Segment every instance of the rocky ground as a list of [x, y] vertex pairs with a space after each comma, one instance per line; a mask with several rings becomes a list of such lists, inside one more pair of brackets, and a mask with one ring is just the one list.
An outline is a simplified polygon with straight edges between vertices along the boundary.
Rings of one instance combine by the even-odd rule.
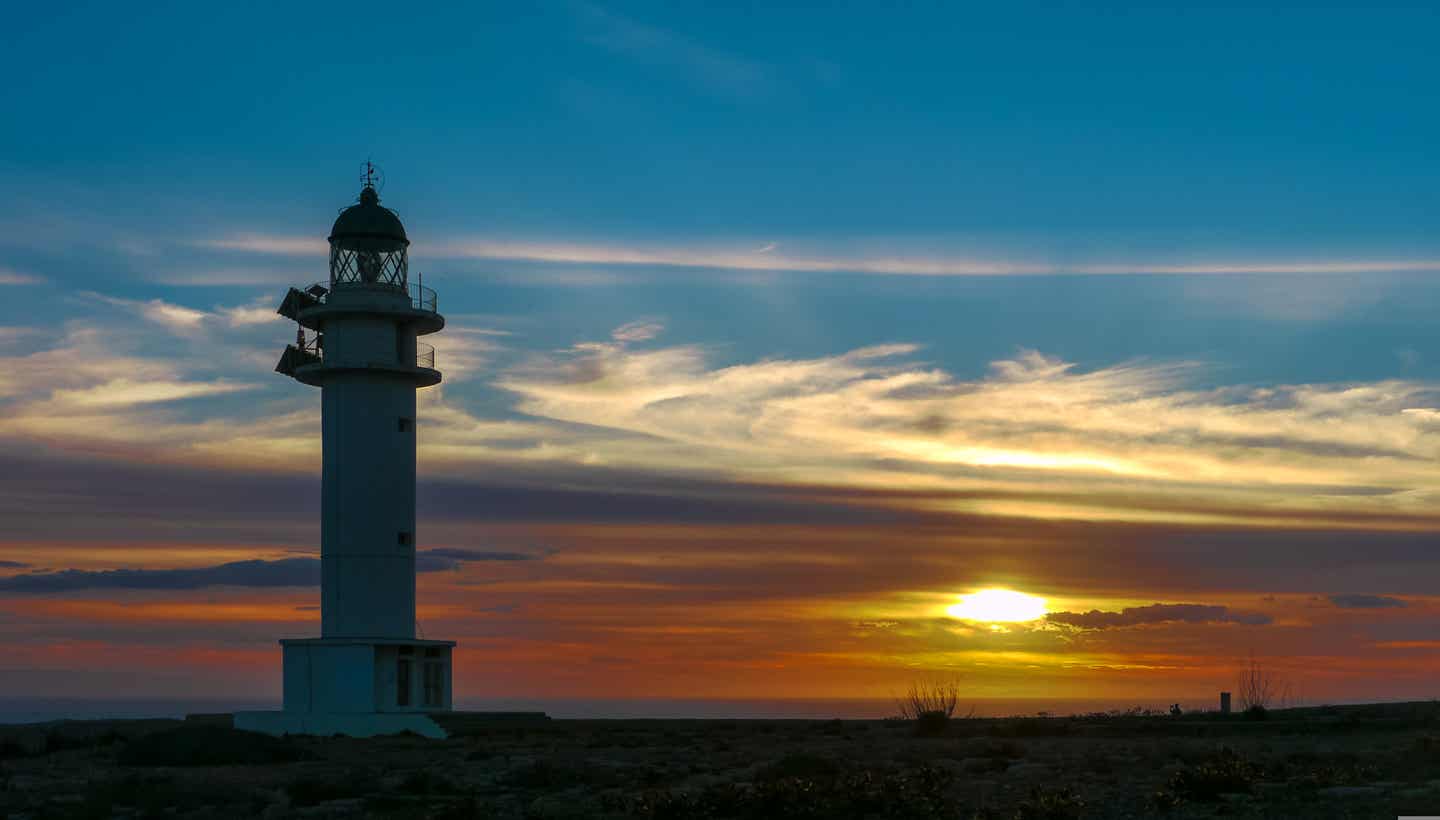
[[275, 739], [234, 731], [218, 721], [95, 721], [0, 727], [0, 815], [15, 818], [393, 817], [398, 818], [1062, 818], [1215, 817], [1382, 818], [1440, 813], [1440, 703], [1278, 710], [1262, 720], [1236, 716], [1100, 715], [1072, 718], [956, 719], [935, 736], [918, 735], [915, 724], [896, 721], [521, 721], [454, 721], [451, 739]]

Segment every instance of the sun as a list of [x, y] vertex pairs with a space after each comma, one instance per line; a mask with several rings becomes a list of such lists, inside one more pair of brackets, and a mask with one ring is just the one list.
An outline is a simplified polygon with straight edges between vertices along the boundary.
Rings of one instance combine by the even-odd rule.
[[959, 619], [987, 623], [1007, 623], [1033, 621], [1042, 618], [1047, 612], [1045, 599], [1019, 592], [1005, 589], [984, 589], [961, 597], [960, 602], [948, 607], [947, 614]]

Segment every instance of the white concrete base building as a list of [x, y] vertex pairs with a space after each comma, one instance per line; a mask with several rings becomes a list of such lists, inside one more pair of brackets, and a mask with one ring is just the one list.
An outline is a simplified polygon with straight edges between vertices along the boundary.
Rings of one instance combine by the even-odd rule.
[[322, 539], [321, 638], [283, 640], [283, 712], [237, 712], [235, 727], [272, 733], [367, 736], [410, 731], [429, 736], [445, 735], [428, 714], [452, 709], [452, 641], [416, 639], [415, 516], [416, 390], [441, 382], [432, 349], [417, 338], [444, 328], [433, 291], [408, 282], [408, 239], [397, 215], [384, 207], [368, 177], [357, 204], [342, 211], [331, 232], [329, 283], [288, 292], [278, 312], [298, 322], [297, 342], [287, 347], [276, 370], [322, 390]]

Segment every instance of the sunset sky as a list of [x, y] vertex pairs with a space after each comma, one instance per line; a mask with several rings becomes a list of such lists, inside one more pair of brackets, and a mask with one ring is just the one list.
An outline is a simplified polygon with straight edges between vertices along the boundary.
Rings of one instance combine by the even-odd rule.
[[[457, 639], [456, 698], [886, 698], [921, 675], [955, 674], [974, 698], [1209, 700], [1253, 651], [1311, 701], [1440, 695], [1440, 139], [1436, 7], [1186, 8], [1041, 4], [788, 5], [546, 2], [473, 5], [24, 4], [0, 35], [0, 696], [279, 698], [280, 638], [318, 634], [320, 394], [272, 371], [295, 326], [273, 312], [288, 287], [325, 279], [325, 235], [372, 157], [412, 239], [411, 258], [449, 324], [433, 341], [445, 383], [419, 394], [419, 617], [425, 634]], [[962, 617], [961, 596], [996, 587], [1044, 598], [1045, 616], [995, 623]]]

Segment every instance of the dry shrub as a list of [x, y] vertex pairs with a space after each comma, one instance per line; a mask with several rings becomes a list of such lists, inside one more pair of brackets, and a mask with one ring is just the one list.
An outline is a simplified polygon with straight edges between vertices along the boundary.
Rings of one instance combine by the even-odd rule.
[[1256, 659], [1253, 651], [1238, 675], [1237, 690], [1241, 711], [1253, 716], [1263, 717], [1269, 709], [1287, 706], [1291, 698], [1291, 686], [1282, 677]]
[[[896, 700], [901, 718], [914, 723], [916, 733], [922, 736], [936, 736], [944, 733], [955, 714], [960, 694], [960, 684], [953, 679], [912, 682], [907, 693]], [[972, 709], [967, 716], [974, 714]]]
[[905, 695], [897, 699], [897, 707], [901, 717], [907, 720], [919, 720], [922, 715], [938, 713], [943, 714], [945, 719], [953, 717], [958, 704], [960, 688], [958, 682], [951, 680], [941, 681], [913, 682]]

